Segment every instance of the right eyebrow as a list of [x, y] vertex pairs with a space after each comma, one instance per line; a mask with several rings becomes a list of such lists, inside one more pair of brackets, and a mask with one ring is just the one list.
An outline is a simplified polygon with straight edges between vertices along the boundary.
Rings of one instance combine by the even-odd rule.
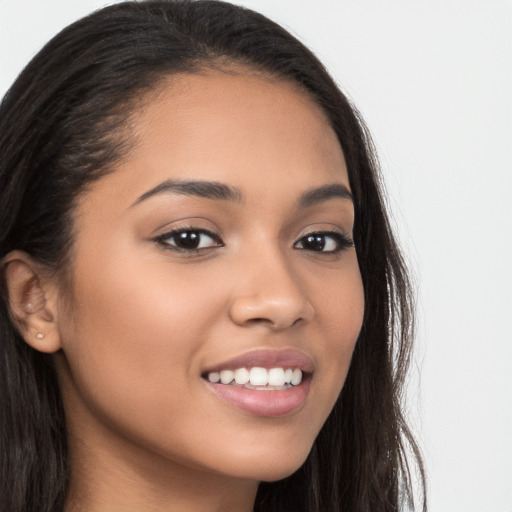
[[173, 180], [166, 180], [143, 194], [133, 204], [133, 206], [156, 195], [170, 193], [193, 196], [217, 200], [225, 200], [238, 202], [242, 202], [243, 198], [242, 192], [238, 189], [222, 183], [209, 181], [195, 180], [191, 181]]

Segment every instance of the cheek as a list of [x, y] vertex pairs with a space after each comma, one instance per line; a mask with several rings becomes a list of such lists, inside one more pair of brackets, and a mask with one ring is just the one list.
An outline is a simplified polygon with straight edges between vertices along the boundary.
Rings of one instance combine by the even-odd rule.
[[324, 312], [325, 318], [324, 323], [325, 327], [329, 332], [327, 350], [331, 352], [334, 356], [339, 355], [346, 361], [346, 354], [350, 354], [353, 350], [358, 336], [361, 329], [364, 313], [364, 294], [361, 279], [358, 273], [347, 280], [346, 280], [337, 293], [333, 292], [333, 296], [337, 296], [337, 300], [330, 303], [326, 303]]
[[325, 391], [325, 408], [332, 408], [343, 386], [350, 364], [355, 345], [362, 325], [364, 313], [364, 295], [362, 281], [355, 256], [350, 260], [350, 264], [343, 272], [343, 276], [339, 279], [325, 280], [323, 285], [327, 287], [318, 302], [316, 319], [318, 328], [322, 341], [318, 343], [320, 354], [319, 359], [326, 362], [317, 374]]
[[74, 310], [78, 313], [70, 316], [63, 329], [63, 345], [74, 384], [85, 403], [104, 417], [119, 414], [129, 423], [131, 414], [137, 409], [137, 414], [153, 415], [153, 424], [169, 420], [169, 415], [158, 416], [163, 404], [171, 405], [177, 418], [186, 404], [177, 398], [185, 393], [186, 383], [193, 382], [195, 354], [204, 338], [210, 317], [219, 314], [214, 309], [215, 302], [214, 290], [204, 286], [191, 274], [186, 280], [170, 273], [167, 265], [133, 264], [136, 258], [130, 260], [109, 257], [102, 260], [102, 265], [83, 267], [75, 282]]

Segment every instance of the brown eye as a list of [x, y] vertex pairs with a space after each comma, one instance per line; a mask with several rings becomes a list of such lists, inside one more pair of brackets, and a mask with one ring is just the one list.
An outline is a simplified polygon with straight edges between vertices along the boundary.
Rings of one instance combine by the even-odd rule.
[[319, 232], [309, 234], [303, 237], [295, 244], [295, 248], [314, 252], [335, 253], [339, 252], [344, 249], [353, 246], [353, 243], [351, 239], [340, 233], [336, 232]]
[[171, 249], [182, 251], [196, 251], [215, 247], [219, 247], [223, 245], [219, 237], [213, 233], [205, 230], [191, 229], [179, 229], [163, 234], [155, 240]]
[[302, 245], [304, 249], [316, 251], [323, 251], [327, 245], [326, 236], [317, 234], [315, 235], [310, 235], [302, 239]]

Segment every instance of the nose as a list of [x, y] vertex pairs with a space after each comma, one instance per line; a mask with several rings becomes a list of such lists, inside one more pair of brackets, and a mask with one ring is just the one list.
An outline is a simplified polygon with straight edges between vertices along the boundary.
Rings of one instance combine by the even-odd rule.
[[233, 322], [242, 326], [257, 324], [265, 325], [274, 330], [281, 330], [305, 322], [309, 322], [314, 316], [314, 307], [308, 299], [299, 279], [291, 270], [282, 258], [272, 258], [268, 256], [259, 259], [259, 263], [252, 262], [241, 270], [241, 278], [235, 295], [230, 305], [230, 316]]

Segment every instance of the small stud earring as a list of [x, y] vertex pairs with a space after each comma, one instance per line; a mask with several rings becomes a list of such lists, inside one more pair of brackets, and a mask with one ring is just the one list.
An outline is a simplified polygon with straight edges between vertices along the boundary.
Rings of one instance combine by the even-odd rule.
[[43, 339], [45, 335], [43, 334], [45, 333], [40, 333], [42, 332], [36, 334], [36, 336], [37, 339]]

